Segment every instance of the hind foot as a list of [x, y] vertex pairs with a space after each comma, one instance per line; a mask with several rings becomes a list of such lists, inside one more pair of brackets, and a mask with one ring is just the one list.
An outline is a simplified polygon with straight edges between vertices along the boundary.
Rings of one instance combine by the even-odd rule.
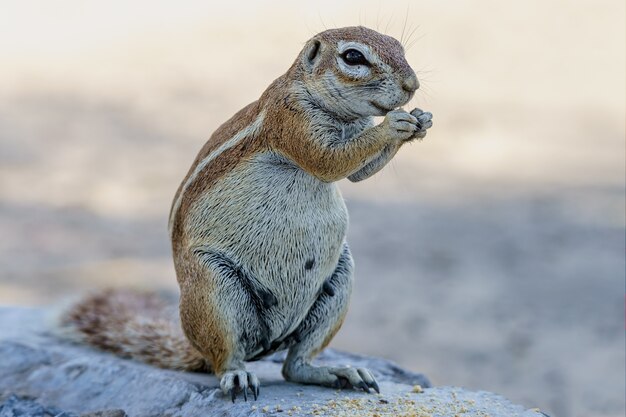
[[328, 368], [328, 371], [337, 378], [334, 384], [335, 387], [340, 389], [347, 388], [363, 389], [365, 392], [370, 393], [370, 388], [374, 389], [377, 393], [381, 393], [379, 387], [375, 379], [369, 370], [365, 368], [339, 367], [341, 368]]
[[378, 384], [370, 371], [366, 368], [338, 367], [318, 367], [299, 361], [294, 361], [290, 362], [286, 362], [283, 370], [283, 374], [288, 381], [296, 382], [306, 384], [313, 384], [342, 389], [361, 389], [369, 393], [371, 388], [379, 394], [380, 390]]
[[257, 400], [260, 389], [260, 382], [254, 373], [240, 370], [238, 371], [229, 371], [224, 374], [221, 379], [220, 386], [222, 391], [225, 395], [230, 397], [234, 404], [236, 397], [239, 392], [243, 393], [244, 400], [247, 401], [247, 392], [249, 388], [255, 401]]

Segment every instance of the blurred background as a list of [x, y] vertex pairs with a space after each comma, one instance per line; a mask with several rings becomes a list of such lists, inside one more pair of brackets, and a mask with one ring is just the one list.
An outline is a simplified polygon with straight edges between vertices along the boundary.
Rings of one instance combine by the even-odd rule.
[[625, 141], [625, 4], [620, 0], [502, 2], [495, 0], [213, 2], [119, 1], [1, 1], [0, 7], [0, 304], [47, 305], [106, 285], [176, 290], [166, 225], [171, 199], [200, 147], [215, 128], [243, 106], [256, 99], [271, 81], [286, 71], [307, 39], [326, 28], [362, 24], [405, 40], [408, 58], [423, 84], [411, 104], [434, 113], [435, 124], [425, 141], [404, 147], [391, 164], [374, 178], [358, 184], [340, 183], [351, 214], [349, 237], [358, 268], [350, 313], [332, 347], [389, 358], [410, 369], [426, 373], [435, 384], [490, 390], [555, 416], [624, 416]]

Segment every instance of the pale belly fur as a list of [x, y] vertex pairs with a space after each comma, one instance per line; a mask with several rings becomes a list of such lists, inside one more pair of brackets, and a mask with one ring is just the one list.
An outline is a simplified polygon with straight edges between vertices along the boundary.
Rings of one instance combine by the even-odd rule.
[[[242, 163], [219, 181], [196, 203], [185, 223], [194, 225], [193, 235], [188, 234], [192, 247], [204, 247], [224, 253], [233, 261], [249, 270], [257, 281], [276, 296], [278, 303], [269, 312], [271, 340], [279, 339], [292, 332], [303, 319], [319, 294], [322, 285], [333, 273], [339, 258], [347, 229], [348, 215], [342, 196], [335, 184], [321, 182], [281, 156], [268, 152], [260, 154]], [[186, 233], [192, 233], [188, 227]]]

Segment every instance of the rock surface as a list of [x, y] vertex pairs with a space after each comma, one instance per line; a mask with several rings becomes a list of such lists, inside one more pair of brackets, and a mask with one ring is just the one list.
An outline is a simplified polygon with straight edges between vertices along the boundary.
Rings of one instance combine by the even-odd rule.
[[359, 365], [369, 367], [378, 378], [383, 393], [379, 395], [353, 391], [338, 391], [319, 387], [299, 385], [285, 382], [280, 375], [281, 357], [277, 355], [248, 365], [262, 381], [261, 395], [258, 401], [243, 402], [240, 398], [234, 405], [220, 393], [218, 380], [212, 375], [187, 373], [164, 370], [126, 360], [82, 346], [78, 346], [58, 339], [50, 331], [52, 324], [45, 310], [18, 308], [0, 308], [0, 417], [28, 416], [43, 417], [51, 416], [62, 417], [88, 416], [113, 417], [136, 416], [337, 416], [394, 416], [437, 417], [461, 415], [465, 417], [543, 417], [539, 410], [527, 410], [497, 395], [487, 392], [473, 392], [454, 387], [420, 388], [431, 385], [424, 376], [403, 370], [389, 361], [326, 350], [318, 359], [319, 363]]

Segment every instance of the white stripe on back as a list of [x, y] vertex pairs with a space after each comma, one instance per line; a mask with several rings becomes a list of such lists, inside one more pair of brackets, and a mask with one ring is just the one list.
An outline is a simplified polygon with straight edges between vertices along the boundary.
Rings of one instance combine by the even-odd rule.
[[182, 198], [190, 184], [195, 180], [202, 170], [218, 156], [225, 151], [236, 145], [243, 139], [247, 137], [255, 137], [259, 132], [263, 122], [265, 114], [262, 110], [255, 120], [249, 125], [240, 131], [198, 163], [193, 172], [185, 182], [177, 198], [170, 214], [169, 225], [169, 231], [171, 235], [173, 222], [180, 207]]

